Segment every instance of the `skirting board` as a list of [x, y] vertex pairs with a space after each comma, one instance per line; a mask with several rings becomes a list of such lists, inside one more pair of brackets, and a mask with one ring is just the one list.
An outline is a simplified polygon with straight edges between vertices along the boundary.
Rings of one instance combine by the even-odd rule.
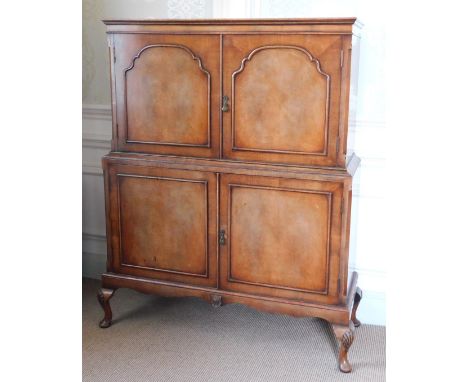
[[[82, 271], [84, 277], [95, 279], [100, 279], [102, 273], [106, 272], [106, 259], [107, 253], [105, 236], [101, 235], [87, 234], [83, 234], [82, 249]], [[360, 275], [360, 280], [359, 284], [363, 292], [363, 298], [359, 307], [359, 318], [362, 323], [376, 325], [385, 325], [386, 310], [385, 297], [385, 293], [366, 289], [366, 278], [372, 277], [371, 271], [362, 271], [355, 269]]]

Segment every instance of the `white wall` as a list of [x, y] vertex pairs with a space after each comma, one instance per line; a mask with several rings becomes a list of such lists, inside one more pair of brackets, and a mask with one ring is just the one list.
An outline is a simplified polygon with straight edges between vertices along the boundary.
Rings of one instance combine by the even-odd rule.
[[384, 213], [385, 145], [386, 135], [383, 61], [385, 52], [385, 31], [380, 3], [369, 0], [354, 1], [336, 0], [191, 0], [84, 0], [83, 7], [83, 224], [83, 272], [85, 276], [97, 278], [105, 269], [106, 249], [103, 186], [100, 158], [110, 150], [111, 128], [110, 99], [108, 72], [108, 56], [105, 29], [100, 20], [104, 18], [175, 18], [215, 17], [219, 18], [252, 17], [334, 17], [357, 16], [364, 24], [361, 40], [357, 111], [355, 119], [350, 121], [349, 145], [362, 159], [362, 165], [356, 177], [354, 188], [351, 242], [350, 247], [351, 267], [359, 272], [360, 278], [359, 284], [365, 293], [359, 311], [359, 316], [364, 323], [385, 324], [385, 294], [386, 270], [384, 254], [385, 241], [382, 230]]

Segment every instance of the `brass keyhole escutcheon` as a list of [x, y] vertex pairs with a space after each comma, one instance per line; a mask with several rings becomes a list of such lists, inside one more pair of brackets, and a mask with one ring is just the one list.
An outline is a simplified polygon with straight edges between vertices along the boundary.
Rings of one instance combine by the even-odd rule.
[[228, 103], [229, 101], [229, 97], [227, 96], [223, 96], [222, 99], [222, 109], [221, 107], [222, 112], [227, 112], [229, 109]]
[[223, 228], [221, 231], [220, 229], [219, 236], [219, 243], [220, 245], [224, 245], [226, 240], [225, 235], [225, 231]]

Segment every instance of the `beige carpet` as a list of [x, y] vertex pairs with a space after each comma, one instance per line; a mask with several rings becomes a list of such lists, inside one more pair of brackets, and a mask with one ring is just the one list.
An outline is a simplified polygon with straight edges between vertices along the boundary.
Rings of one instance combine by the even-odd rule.
[[97, 324], [103, 316], [95, 296], [100, 283], [95, 280], [83, 279], [83, 381], [130, 382], [136, 381], [251, 382], [354, 381], [367, 381], [376, 382], [385, 380], [385, 327], [364, 325], [357, 329], [354, 343], [348, 356], [355, 370], [350, 374], [341, 374], [337, 367], [337, 344], [329, 325], [320, 319], [300, 318], [262, 313], [240, 305], [228, 305], [215, 309], [205, 302], [195, 298], [159, 298], [124, 289], [117, 290], [111, 301], [114, 315], [114, 323], [109, 329], [100, 329]]

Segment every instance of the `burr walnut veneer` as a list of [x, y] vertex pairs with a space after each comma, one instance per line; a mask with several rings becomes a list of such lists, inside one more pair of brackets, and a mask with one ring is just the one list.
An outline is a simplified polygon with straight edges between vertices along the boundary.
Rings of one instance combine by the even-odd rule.
[[318, 317], [330, 321], [340, 345], [339, 366], [344, 373], [352, 370], [346, 355], [354, 339], [354, 327], [360, 325], [355, 315], [361, 296], [355, 271], [348, 276], [348, 259], [352, 186], [352, 177], [359, 163], [358, 156], [346, 152], [347, 125], [357, 65], [351, 65], [356, 49], [355, 19], [288, 19], [284, 20], [174, 20], [106, 21], [111, 65], [113, 129], [112, 152], [103, 158], [106, 201], [108, 252], [107, 271], [102, 277], [102, 287], [98, 296], [105, 313], [100, 327], [110, 327], [112, 318], [109, 301], [116, 289], [124, 287], [165, 296], [198, 296], [217, 306], [227, 303], [242, 303], [260, 310], [293, 315]]

